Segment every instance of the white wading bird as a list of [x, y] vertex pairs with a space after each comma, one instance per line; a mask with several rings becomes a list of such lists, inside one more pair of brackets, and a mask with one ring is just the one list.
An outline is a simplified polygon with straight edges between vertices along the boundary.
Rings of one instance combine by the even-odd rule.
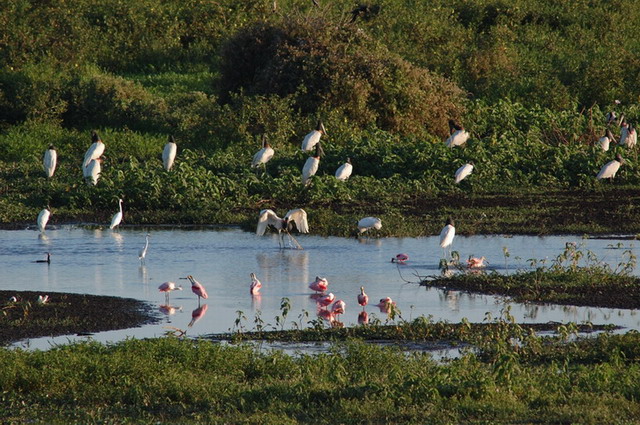
[[113, 215], [110, 226], [110, 229], [113, 229], [120, 224], [123, 218], [123, 214], [122, 205], [123, 200], [119, 198], [119, 211]]
[[268, 226], [271, 226], [277, 230], [279, 235], [279, 246], [284, 248], [284, 234], [281, 232], [285, 232], [295, 244], [298, 249], [302, 249], [302, 248], [289, 232], [295, 227], [299, 233], [309, 233], [309, 228], [307, 218], [307, 213], [301, 208], [289, 210], [283, 219], [278, 217], [274, 211], [270, 209], [265, 209], [260, 212], [256, 233], [259, 236], [263, 236]]
[[253, 168], [257, 167], [263, 163], [266, 171], [266, 163], [272, 159], [274, 155], [274, 149], [270, 145], [267, 140], [266, 135], [263, 135], [262, 142], [262, 148], [254, 155], [251, 166]]
[[166, 171], [170, 171], [174, 163], [176, 157], [177, 151], [177, 146], [175, 142], [175, 138], [171, 135], [170, 135], [167, 142], [164, 147], [162, 155], [163, 165]]
[[439, 240], [440, 246], [444, 250], [449, 251], [448, 254], [450, 254], [450, 249], [455, 235], [455, 229], [453, 220], [449, 217], [446, 222], [445, 226], [441, 231]]
[[38, 228], [40, 232], [44, 232], [47, 224], [49, 220], [51, 213], [46, 207], [45, 209], [41, 210], [39, 214], [38, 213], [37, 222]]
[[57, 153], [53, 145], [50, 145], [48, 149], [44, 154], [43, 163], [44, 169], [48, 178], [52, 177], [55, 171], [57, 162]]
[[599, 138], [598, 143], [600, 147], [603, 151], [608, 151], [611, 143], [616, 143], [615, 137], [609, 129], [606, 129], [604, 134], [603, 136]]
[[357, 224], [359, 235], [373, 228], [377, 230], [381, 229], [382, 226], [381, 219], [374, 217], [366, 217], [359, 220]]
[[596, 177], [598, 179], [603, 179], [608, 178], [613, 179], [618, 171], [621, 165], [626, 161], [622, 158], [620, 154], [616, 154], [615, 160], [613, 160], [604, 165], [599, 172]]
[[150, 234], [146, 234], [145, 239], [145, 243], [144, 247], [140, 250], [138, 256], [141, 263], [144, 263], [146, 258], [147, 250], [148, 252], [149, 240]]
[[89, 184], [96, 185], [100, 176], [101, 172], [101, 166], [102, 158], [92, 159], [87, 166], [83, 168], [83, 175], [88, 185]]
[[467, 142], [469, 138], [469, 133], [465, 130], [463, 126], [456, 124], [453, 120], [449, 120], [450, 136], [446, 139], [445, 143], [447, 147], [452, 148], [456, 146], [460, 146]]
[[91, 160], [100, 158], [99, 157], [103, 154], [105, 149], [105, 145], [100, 138], [97, 133], [98, 132], [92, 131], [92, 142], [93, 142], [85, 154], [83, 162], [83, 168], [87, 167]]
[[303, 140], [301, 148], [302, 151], [310, 151], [314, 148], [316, 144], [320, 142], [320, 139], [323, 134], [326, 135], [326, 130], [321, 120], [319, 120], [317, 124], [316, 129], [307, 134]]
[[629, 125], [624, 119], [624, 115], [623, 114], [620, 124], [620, 134], [619, 145], [627, 145], [627, 140]]
[[636, 146], [637, 142], [637, 132], [635, 128], [634, 128], [632, 124], [629, 124], [627, 137], [626, 144], [628, 148], [633, 148]]
[[347, 161], [336, 170], [335, 176], [338, 180], [345, 181], [349, 178], [352, 173], [353, 169], [350, 158], [347, 158]]
[[311, 176], [315, 175], [319, 167], [320, 159], [323, 154], [323, 151], [320, 143], [315, 144], [315, 154], [307, 159], [303, 167], [302, 172], [302, 182], [305, 186], [309, 184]]
[[459, 183], [469, 175], [471, 174], [474, 168], [474, 166], [473, 162], [470, 162], [460, 167], [455, 173], [455, 183], [457, 184]]

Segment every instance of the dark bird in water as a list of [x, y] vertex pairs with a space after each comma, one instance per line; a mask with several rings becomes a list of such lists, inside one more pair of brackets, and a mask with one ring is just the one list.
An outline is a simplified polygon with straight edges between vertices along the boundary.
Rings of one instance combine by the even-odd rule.
[[47, 254], [47, 259], [45, 260], [39, 260], [33, 261], [36, 263], [46, 263], [50, 264], [51, 262], [51, 255], [48, 251]]
[[362, 4], [357, 6], [350, 12], [352, 16], [350, 23], [354, 23], [357, 19], [359, 17], [365, 20], [371, 19], [371, 18], [379, 13], [380, 9], [380, 5], [375, 5], [371, 6], [367, 4]]

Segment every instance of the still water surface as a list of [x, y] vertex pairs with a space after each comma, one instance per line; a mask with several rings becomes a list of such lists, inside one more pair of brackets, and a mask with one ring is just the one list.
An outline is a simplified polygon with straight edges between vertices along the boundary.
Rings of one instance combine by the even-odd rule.
[[[0, 230], [0, 289], [30, 290], [43, 292], [70, 292], [135, 298], [154, 304], [163, 318], [161, 323], [132, 329], [97, 334], [92, 338], [103, 342], [164, 335], [169, 325], [186, 331], [189, 336], [226, 332], [232, 328], [240, 310], [247, 318], [246, 329], [252, 329], [254, 316], [259, 312], [265, 323], [275, 325], [282, 298], [287, 297], [291, 305], [286, 327], [294, 321], [306, 326], [308, 321], [316, 318], [316, 304], [307, 285], [318, 275], [328, 278], [330, 292], [347, 303], [346, 312], [341, 320], [348, 326], [355, 325], [361, 308], [356, 301], [360, 286], [364, 286], [374, 305], [381, 297], [392, 297], [405, 319], [431, 315], [436, 320], [482, 322], [488, 313], [497, 318], [505, 305], [505, 299], [422, 287], [403, 280], [417, 282], [416, 271], [421, 275], [436, 275], [442, 253], [436, 236], [419, 238], [352, 239], [301, 235], [297, 237], [304, 250], [279, 249], [276, 235], [260, 236], [234, 228], [219, 229], [123, 228], [118, 231], [70, 226], [48, 229], [44, 236], [33, 230]], [[621, 261], [623, 249], [610, 249], [621, 241], [628, 248], [629, 241], [593, 239], [584, 240], [577, 236], [558, 236], [542, 237], [520, 236], [456, 236], [453, 247], [464, 260], [470, 255], [487, 257], [491, 269], [508, 272], [529, 267], [528, 259], [552, 259], [562, 252], [567, 242], [574, 242], [595, 253], [602, 260], [614, 265]], [[576, 322], [611, 323], [630, 329], [640, 329], [640, 318], [636, 310], [512, 304], [512, 315], [520, 322]], [[188, 327], [198, 303], [186, 280], [178, 280], [190, 273], [205, 286], [209, 294], [206, 314], [192, 326]], [[165, 296], [156, 289], [167, 280], [184, 285], [185, 290], [172, 293], [170, 304], [174, 309], [159, 308], [165, 304]], [[255, 272], [263, 284], [260, 297], [254, 298], [249, 294], [250, 272]], [[73, 338], [63, 338], [33, 340], [28, 343], [31, 348], [47, 348], [53, 343], [65, 343]], [[152, 235], [145, 265], [141, 265], [137, 257], [147, 231]], [[397, 266], [389, 260], [401, 251], [411, 257], [406, 265]], [[385, 320], [385, 315], [372, 306], [367, 306], [370, 316]], [[32, 262], [44, 258], [47, 251], [52, 253], [51, 265]], [[504, 246], [510, 254], [505, 265]]]

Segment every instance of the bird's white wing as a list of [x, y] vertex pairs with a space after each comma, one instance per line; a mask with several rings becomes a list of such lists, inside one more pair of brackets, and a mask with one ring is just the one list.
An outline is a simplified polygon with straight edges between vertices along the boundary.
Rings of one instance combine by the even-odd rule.
[[45, 153], [43, 162], [44, 166], [46, 172], [48, 177], [52, 177], [56, 167], [57, 159], [57, 152], [52, 149], [48, 149]]
[[313, 157], [309, 157], [305, 163], [302, 172], [302, 183], [307, 184], [311, 176], [315, 175], [318, 169], [319, 165], [319, 159]]
[[444, 248], [450, 245], [452, 242], [455, 235], [455, 227], [454, 227], [450, 225], [446, 225], [442, 230], [440, 236], [440, 245], [443, 249]]
[[473, 165], [469, 164], [465, 164], [456, 171], [455, 176], [455, 183], [458, 183], [468, 176], [473, 170]]
[[307, 218], [307, 213], [301, 208], [296, 208], [298, 209], [293, 209], [288, 212], [285, 216], [285, 220], [293, 220], [299, 233], [309, 233], [309, 230]]
[[445, 142], [447, 147], [451, 147], [459, 146], [463, 144], [467, 141], [469, 137], [469, 133], [467, 131], [463, 130], [457, 130], [450, 136], [449, 137]]
[[347, 180], [350, 176], [352, 172], [352, 164], [346, 163], [341, 166], [338, 169], [335, 174], [335, 177], [340, 180]]
[[39, 214], [37, 218], [37, 221], [38, 227], [40, 231], [44, 231], [45, 228], [50, 216], [50, 211], [47, 209], [43, 209]]
[[120, 211], [113, 215], [110, 226], [110, 229], [112, 229], [120, 224], [121, 221], [123, 216], [123, 213]]
[[170, 142], [165, 145], [163, 151], [162, 157], [164, 168], [168, 171], [170, 170], [174, 162], [176, 156], [177, 150], [177, 144]]
[[265, 148], [262, 148], [254, 155], [251, 166], [254, 167], [255, 167], [261, 163], [262, 156], [263, 156], [265, 152]]
[[256, 234], [259, 236], [265, 235], [264, 234], [268, 225], [275, 225], [280, 219], [275, 212], [270, 209], [265, 209], [260, 211], [258, 225], [257, 224]]
[[303, 140], [301, 149], [304, 151], [311, 151], [320, 140], [321, 134], [321, 132], [315, 130], [307, 134]]
[[86, 167], [92, 159], [96, 159], [100, 157], [103, 153], [105, 149], [105, 144], [96, 142], [90, 146], [85, 155], [83, 163], [83, 167]]
[[599, 172], [596, 177], [598, 179], [607, 178], [611, 178], [615, 177], [615, 175], [620, 167], [620, 162], [613, 160], [604, 165]]

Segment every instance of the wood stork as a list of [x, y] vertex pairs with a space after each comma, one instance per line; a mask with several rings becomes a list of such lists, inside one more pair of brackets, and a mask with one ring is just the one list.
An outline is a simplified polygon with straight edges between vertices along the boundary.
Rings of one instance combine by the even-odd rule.
[[44, 232], [47, 224], [49, 220], [51, 213], [46, 207], [45, 209], [41, 210], [37, 217], [37, 222], [38, 228], [40, 232]]
[[87, 167], [91, 160], [100, 158], [99, 157], [103, 154], [105, 149], [105, 145], [100, 138], [96, 131], [92, 131], [92, 142], [93, 142], [85, 154], [83, 163], [83, 167]]
[[628, 122], [626, 120], [622, 120], [620, 126], [620, 138], [618, 143], [623, 146], [627, 145], [627, 138], [628, 134], [629, 126]]
[[440, 234], [439, 242], [440, 246], [443, 250], [450, 250], [455, 234], [454, 221], [449, 217], [447, 220], [445, 225]]
[[350, 158], [347, 158], [346, 163], [345, 163], [338, 168], [335, 174], [335, 176], [338, 180], [345, 181], [349, 178], [352, 173], [353, 167]]
[[618, 171], [621, 165], [623, 165], [625, 161], [620, 154], [616, 154], [615, 159], [609, 162], [603, 166], [595, 178], [600, 179], [604, 179], [608, 178], [613, 179]]
[[307, 134], [303, 140], [301, 148], [302, 151], [311, 151], [315, 146], [315, 145], [319, 143], [322, 135], [327, 135], [326, 130], [321, 120], [320, 119], [317, 123], [316, 129]]
[[635, 127], [630, 123], [628, 127], [628, 132], [626, 144], [628, 148], [633, 148], [636, 146], [637, 142], [637, 132], [635, 128]]
[[315, 146], [315, 154], [307, 159], [303, 167], [302, 172], [302, 182], [305, 186], [309, 184], [311, 176], [315, 175], [319, 167], [320, 159], [323, 154], [323, 151], [320, 143], [318, 142]]
[[469, 134], [464, 128], [464, 127], [458, 124], [454, 120], [449, 120], [450, 136], [446, 139], [445, 143], [447, 147], [452, 148], [456, 146], [460, 146], [466, 143], [469, 138]]
[[466, 164], [457, 169], [455, 173], [455, 183], [457, 184], [459, 183], [469, 175], [471, 174], [474, 168], [474, 162], [470, 162]]
[[110, 225], [110, 229], [113, 229], [118, 226], [121, 222], [123, 218], [123, 213], [122, 206], [123, 200], [119, 198], [119, 211], [113, 215]]
[[298, 249], [302, 249], [302, 248], [293, 237], [290, 233], [293, 229], [295, 227], [299, 233], [309, 233], [309, 228], [307, 218], [307, 214], [301, 207], [288, 211], [284, 218], [280, 218], [272, 209], [265, 209], [260, 211], [258, 224], [256, 231], [256, 235], [263, 236], [268, 226], [271, 226], [278, 231], [279, 239], [278, 237], [280, 248], [284, 247], [284, 234], [281, 232], [285, 232], [295, 243]]
[[374, 217], [366, 217], [359, 220], [357, 224], [359, 235], [373, 228], [377, 230], [381, 229], [382, 225], [381, 223], [381, 219]]
[[146, 259], [146, 255], [148, 250], [149, 244], [149, 240], [150, 234], [146, 234], [145, 239], [145, 244], [143, 248], [139, 251], [138, 257], [142, 264], [143, 263], [144, 263]]
[[603, 151], [608, 151], [610, 147], [610, 143], [616, 143], [615, 137], [609, 129], [606, 129], [603, 136], [599, 138], [598, 143], [600, 147]]
[[187, 278], [191, 283], [191, 286], [192, 292], [198, 296], [198, 305], [200, 308], [200, 299], [207, 299], [208, 295], [203, 285], [196, 280], [194, 279], [192, 275], [188, 275]]
[[48, 178], [52, 177], [55, 171], [57, 162], [57, 153], [53, 145], [50, 145], [48, 149], [45, 151], [43, 159], [43, 164], [45, 172]]
[[170, 135], [167, 142], [164, 147], [162, 155], [163, 165], [166, 171], [170, 171], [174, 163], [176, 157], [177, 151], [177, 144], [175, 143], [175, 139], [173, 135]]
[[274, 155], [274, 149], [270, 145], [267, 140], [266, 135], [263, 135], [262, 142], [262, 148], [254, 155], [251, 166], [253, 168], [257, 167], [262, 164], [266, 167], [266, 163], [271, 160]]
[[92, 159], [87, 166], [83, 168], [83, 175], [88, 185], [97, 185], [97, 183], [101, 173], [101, 165], [102, 161], [101, 157], [96, 159]]

